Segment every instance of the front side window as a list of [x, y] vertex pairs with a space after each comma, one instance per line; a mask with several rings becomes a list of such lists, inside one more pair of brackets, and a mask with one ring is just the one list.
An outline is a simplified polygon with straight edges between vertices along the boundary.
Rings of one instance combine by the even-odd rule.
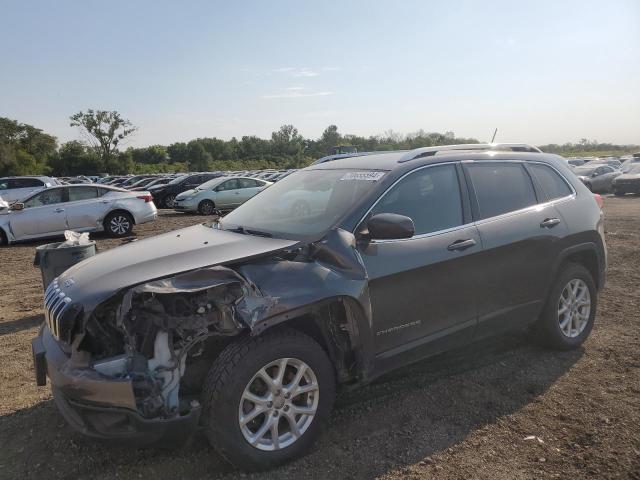
[[24, 207], [27, 208], [43, 206], [61, 203], [64, 201], [63, 198], [64, 188], [54, 188], [56, 189], [46, 190], [41, 192], [24, 202]]
[[551, 200], [564, 197], [572, 194], [572, 191], [565, 180], [553, 169], [547, 165], [536, 163], [531, 163], [529, 167], [547, 195], [548, 199]]
[[415, 228], [415, 235], [431, 233], [463, 225], [462, 205], [460, 191], [456, 169], [454, 165], [443, 165], [421, 169], [408, 175], [391, 188], [372, 209], [369, 216], [381, 213], [394, 213], [409, 217], [413, 220]]
[[522, 209], [536, 204], [537, 200], [531, 178], [520, 163], [475, 163], [466, 166], [471, 181], [473, 186], [478, 204], [479, 218], [483, 219]]
[[98, 189], [95, 187], [69, 187], [69, 202], [98, 198]]

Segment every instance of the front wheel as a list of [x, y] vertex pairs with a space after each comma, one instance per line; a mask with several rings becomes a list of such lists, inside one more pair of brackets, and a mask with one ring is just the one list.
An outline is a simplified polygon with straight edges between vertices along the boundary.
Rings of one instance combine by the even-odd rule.
[[214, 363], [207, 377], [203, 392], [203, 421], [209, 441], [220, 454], [236, 467], [248, 470], [263, 470], [275, 467], [305, 453], [319, 434], [321, 424], [328, 418], [335, 395], [335, 377], [333, 367], [326, 353], [313, 339], [295, 330], [283, 329], [256, 337], [246, 337], [227, 346]]
[[123, 237], [128, 235], [132, 232], [134, 223], [133, 217], [129, 214], [125, 212], [113, 212], [106, 217], [104, 223], [104, 227], [108, 234], [113, 237]]
[[548, 347], [564, 350], [575, 348], [582, 344], [589, 335], [594, 325], [597, 303], [597, 292], [594, 280], [588, 270], [580, 264], [569, 263], [564, 265], [551, 291], [546, 305], [535, 326], [535, 332], [539, 341]]
[[164, 207], [167, 208], [173, 208], [175, 205], [175, 201], [176, 195], [174, 194], [168, 194], [168, 195], [164, 197], [163, 202]]
[[216, 212], [215, 211], [215, 204], [210, 200], [202, 200], [198, 205], [198, 213], [201, 215], [211, 215]]

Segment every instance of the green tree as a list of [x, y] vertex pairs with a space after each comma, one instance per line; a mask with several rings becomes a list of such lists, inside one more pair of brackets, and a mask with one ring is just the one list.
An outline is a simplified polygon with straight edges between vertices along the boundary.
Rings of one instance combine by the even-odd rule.
[[69, 126], [78, 127], [86, 141], [93, 147], [100, 151], [102, 160], [106, 162], [118, 151], [118, 147], [125, 139], [133, 134], [138, 129], [129, 120], [125, 119], [116, 111], [112, 111], [94, 110], [90, 109], [85, 112], [81, 111], [75, 114], [70, 117], [71, 122]]
[[209, 165], [212, 160], [211, 154], [205, 150], [201, 142], [195, 140], [188, 143], [189, 167], [189, 171], [205, 171], [209, 169]]

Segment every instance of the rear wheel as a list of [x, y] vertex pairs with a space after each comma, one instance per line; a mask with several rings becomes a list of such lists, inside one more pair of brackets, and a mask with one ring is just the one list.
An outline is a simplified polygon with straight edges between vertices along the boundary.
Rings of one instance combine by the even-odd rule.
[[536, 325], [536, 335], [539, 341], [545, 345], [553, 348], [565, 350], [575, 348], [582, 344], [589, 335], [594, 325], [597, 302], [597, 292], [595, 283], [589, 271], [580, 264], [568, 263], [563, 268], [555, 282], [545, 307]]
[[226, 347], [214, 363], [207, 377], [203, 392], [203, 423], [210, 442], [222, 456], [237, 467], [252, 470], [269, 469], [298, 457], [307, 451], [319, 433], [322, 422], [328, 418], [335, 395], [335, 378], [332, 364], [323, 349], [311, 338], [294, 330], [285, 329], [255, 337], [247, 337]]
[[4, 246], [8, 245], [8, 241], [7, 237], [5, 233], [1, 228], [0, 230], [0, 246]]
[[105, 218], [104, 227], [108, 234], [113, 237], [123, 237], [128, 235], [132, 232], [134, 223], [133, 217], [129, 214], [125, 212], [113, 212]]
[[198, 213], [202, 215], [211, 215], [216, 212], [215, 211], [215, 205], [213, 201], [209, 200], [202, 200], [198, 205]]

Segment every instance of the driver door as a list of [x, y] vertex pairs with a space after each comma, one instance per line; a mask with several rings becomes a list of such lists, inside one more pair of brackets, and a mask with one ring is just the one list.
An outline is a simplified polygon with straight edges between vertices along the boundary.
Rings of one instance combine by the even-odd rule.
[[239, 199], [240, 195], [238, 179], [230, 179], [223, 182], [216, 187], [216, 194], [214, 202], [217, 208], [224, 209], [232, 208], [240, 203]]
[[423, 167], [405, 176], [381, 197], [367, 217], [380, 213], [394, 213], [410, 217], [416, 226], [413, 238], [398, 240], [370, 240], [359, 247], [368, 275], [373, 318], [374, 346], [380, 369], [385, 369], [384, 365], [399, 353], [420, 357], [457, 346], [471, 339], [477, 322], [476, 303], [477, 277], [481, 269], [481, 241], [476, 227], [470, 223], [466, 190], [462, 191], [460, 173], [456, 164]]
[[66, 212], [67, 188], [62, 187], [47, 189], [36, 194], [25, 201], [23, 210], [13, 210], [10, 212], [11, 218], [10, 220], [11, 228], [16, 238], [22, 238], [41, 235], [44, 236], [60, 234], [64, 232], [67, 228]]

